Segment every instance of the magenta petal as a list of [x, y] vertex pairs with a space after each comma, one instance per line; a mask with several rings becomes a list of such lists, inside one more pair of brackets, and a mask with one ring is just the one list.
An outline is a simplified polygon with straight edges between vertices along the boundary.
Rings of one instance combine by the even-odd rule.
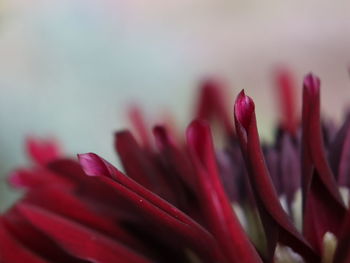
[[255, 249], [247, 237], [234, 212], [228, 198], [225, 193], [218, 174], [210, 129], [206, 122], [197, 120], [191, 123], [187, 130], [187, 140], [190, 152], [190, 155], [196, 169], [197, 178], [197, 183], [199, 188], [203, 209], [211, 231], [219, 243], [229, 262], [262, 262]]
[[131, 250], [92, 230], [58, 215], [31, 205], [21, 205], [18, 207], [21, 212], [32, 224], [43, 232], [56, 242], [68, 252], [77, 257], [83, 259], [98, 263], [111, 262], [145, 263], [150, 261], [144, 258]]
[[331, 232], [337, 236], [339, 233], [339, 229], [346, 213], [346, 209], [341, 198], [336, 181], [325, 155], [321, 126], [320, 115], [320, 81], [316, 76], [309, 74], [304, 78], [303, 103], [303, 113], [302, 160], [302, 179], [303, 201], [304, 221], [303, 228], [305, 236], [309, 241], [317, 250], [321, 251], [323, 235], [328, 231]]
[[250, 183], [252, 187], [264, 228], [268, 243], [268, 258], [272, 259], [277, 241], [279, 241], [283, 244], [289, 246], [307, 260], [311, 262], [317, 262], [318, 258], [313, 250], [304, 239], [301, 234], [297, 231], [287, 215], [284, 211], [279, 201], [277, 194], [266, 166], [260, 143], [256, 122], [255, 111], [255, 106], [253, 100], [242, 92], [238, 96], [235, 103], [234, 112], [237, 135], [241, 145], [241, 150], [246, 162]]

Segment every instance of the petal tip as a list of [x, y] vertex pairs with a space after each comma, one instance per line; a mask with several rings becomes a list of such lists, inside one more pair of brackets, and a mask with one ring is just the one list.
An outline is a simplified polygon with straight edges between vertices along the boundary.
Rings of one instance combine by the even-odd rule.
[[308, 73], [304, 78], [303, 85], [305, 90], [309, 92], [310, 93], [315, 94], [319, 92], [320, 86], [320, 81], [319, 77], [318, 77], [312, 73]]
[[86, 175], [91, 176], [98, 176], [101, 172], [100, 166], [101, 167], [99, 158], [96, 154], [92, 153], [86, 153], [84, 154], [77, 154], [78, 158], [78, 160], [82, 168]]
[[241, 125], [246, 129], [248, 128], [252, 115], [254, 111], [255, 107], [253, 100], [248, 96], [245, 93], [243, 89], [238, 95], [235, 104], [234, 108], [234, 112], [236, 119], [239, 123]]

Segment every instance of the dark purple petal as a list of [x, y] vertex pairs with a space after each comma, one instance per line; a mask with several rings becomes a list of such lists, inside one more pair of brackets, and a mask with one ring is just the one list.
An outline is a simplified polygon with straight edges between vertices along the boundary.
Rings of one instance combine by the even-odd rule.
[[350, 115], [348, 115], [344, 123], [335, 136], [335, 138], [330, 145], [329, 153], [329, 157], [330, 165], [339, 185], [344, 186], [350, 187], [350, 128]]
[[337, 247], [334, 256], [333, 263], [349, 263], [350, 261], [350, 210], [348, 210], [345, 218], [344, 221], [341, 226], [340, 230], [340, 234], [338, 238]]
[[292, 138], [288, 135], [284, 134], [281, 139], [281, 144], [279, 164], [279, 173], [282, 191], [286, 196], [288, 204], [289, 206], [293, 200], [296, 191], [301, 185], [301, 178], [300, 155], [298, 150], [292, 142]]

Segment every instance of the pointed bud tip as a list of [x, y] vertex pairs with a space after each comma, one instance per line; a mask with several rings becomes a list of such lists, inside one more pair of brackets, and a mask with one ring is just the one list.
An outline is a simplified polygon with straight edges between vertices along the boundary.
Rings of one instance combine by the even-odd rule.
[[317, 76], [312, 73], [310, 73], [306, 75], [304, 79], [303, 84], [305, 90], [312, 94], [315, 94], [319, 92], [320, 86], [320, 80]]
[[251, 118], [255, 108], [254, 102], [253, 101], [249, 96], [245, 95], [245, 93], [243, 89], [238, 95], [234, 106], [234, 112], [236, 120], [238, 121], [240, 125], [242, 125], [245, 129], [248, 128]]
[[86, 175], [91, 176], [96, 176], [100, 174], [101, 170], [100, 165], [101, 161], [99, 157], [96, 154], [92, 153], [87, 153], [83, 154], [77, 154], [78, 160], [82, 168]]

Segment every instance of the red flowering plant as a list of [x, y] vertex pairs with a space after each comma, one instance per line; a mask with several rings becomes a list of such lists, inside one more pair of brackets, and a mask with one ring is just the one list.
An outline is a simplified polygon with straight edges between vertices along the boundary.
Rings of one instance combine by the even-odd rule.
[[[127, 130], [115, 133], [115, 147], [125, 172], [119, 170], [101, 157], [93, 153], [79, 154], [77, 160], [63, 157], [55, 142], [31, 140], [27, 141], [27, 149], [33, 160], [32, 167], [18, 169], [10, 174], [9, 181], [13, 186], [24, 190], [24, 197], [0, 217], [0, 263], [87, 262], [105, 263], [192, 262], [223, 263], [247, 262], [316, 262], [333, 263], [350, 262], [350, 215], [347, 196], [350, 179], [350, 117], [338, 128], [331, 127], [320, 119], [320, 80], [312, 74], [306, 75], [303, 85], [303, 105], [301, 121], [295, 112], [290, 78], [286, 72], [279, 74], [277, 79], [284, 116], [278, 125], [275, 141], [270, 144], [260, 144], [253, 100], [241, 91], [236, 100], [232, 119], [225, 103], [225, 97], [219, 84], [213, 81], [206, 81], [202, 87], [195, 119], [188, 126], [184, 143], [169, 125], [155, 126], [151, 137], [139, 111], [133, 110], [130, 115], [137, 132], [135, 136]], [[212, 123], [223, 132], [224, 142], [222, 149], [215, 149], [211, 129]]]

